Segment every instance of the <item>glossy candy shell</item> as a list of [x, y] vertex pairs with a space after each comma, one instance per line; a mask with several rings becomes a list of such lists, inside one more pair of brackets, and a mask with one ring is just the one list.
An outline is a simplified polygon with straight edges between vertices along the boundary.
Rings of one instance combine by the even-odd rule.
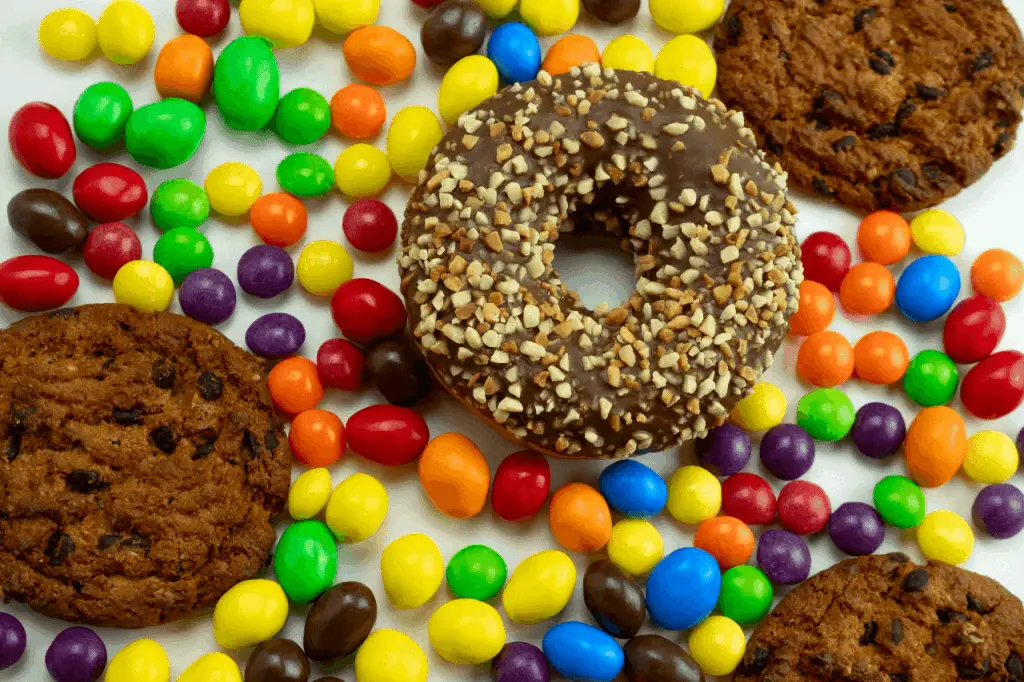
[[421, 454], [429, 439], [429, 430], [426, 423], [421, 416], [407, 408], [389, 405], [374, 405], [359, 410], [348, 419], [346, 426], [346, 433], [349, 449], [372, 461], [389, 466], [400, 466], [413, 461]]
[[997, 419], [1012, 413], [1024, 400], [1024, 355], [1017, 351], [1001, 351], [981, 361], [968, 372], [961, 387], [961, 400], [970, 413], [981, 419]]
[[976, 295], [959, 302], [945, 320], [943, 332], [943, 342], [946, 353], [951, 359], [960, 364], [970, 364], [978, 362], [992, 353], [1002, 338], [1005, 331], [1006, 321], [1001, 305], [992, 299], [981, 295]]
[[76, 293], [79, 283], [77, 272], [63, 262], [49, 256], [33, 255], [24, 255], [15, 257], [0, 263], [0, 302], [21, 312], [37, 312], [61, 307]]
[[59, 178], [69, 170], [76, 158], [76, 148], [68, 121], [60, 111], [52, 105], [41, 102], [32, 102], [18, 109], [12, 117], [9, 126], [8, 137], [11, 150], [15, 158], [28, 172], [43, 178]]
[[170, 98], [136, 109], [128, 120], [125, 132], [125, 147], [131, 157], [141, 165], [158, 169], [172, 168], [188, 161], [198, 149], [204, 137], [206, 128], [206, 118], [203, 110], [193, 103], [182, 99]]
[[100, 163], [83, 170], [75, 179], [72, 190], [75, 203], [89, 220], [100, 223], [121, 221], [141, 211], [149, 197], [144, 180], [137, 172], [125, 166], [114, 163]]

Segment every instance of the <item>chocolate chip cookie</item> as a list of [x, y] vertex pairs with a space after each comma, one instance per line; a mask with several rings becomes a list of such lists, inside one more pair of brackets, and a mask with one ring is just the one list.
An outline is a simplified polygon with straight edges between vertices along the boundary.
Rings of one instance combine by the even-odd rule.
[[945, 564], [916, 565], [903, 553], [848, 559], [815, 576], [788, 594], [753, 634], [733, 682], [819, 682], [843, 680], [849, 682], [946, 682], [982, 679], [991, 682], [1024, 682], [1024, 610], [1020, 600], [989, 578]]
[[1024, 101], [1024, 44], [1017, 24], [999, 0], [732, 0], [715, 38], [719, 66], [718, 95], [728, 106], [744, 111], [762, 146], [780, 161], [794, 183], [822, 196], [856, 208], [910, 211], [935, 205], [978, 180], [994, 162], [1012, 148]]
[[282, 511], [290, 479], [290, 454], [265, 386], [263, 364], [216, 331], [190, 319], [169, 313], [142, 313], [121, 305], [90, 305], [25, 319], [0, 334], [0, 598], [22, 601], [50, 616], [94, 625], [128, 627], [148, 626], [184, 617], [209, 604], [238, 581], [253, 577], [264, 567], [276, 535], [270, 521]]

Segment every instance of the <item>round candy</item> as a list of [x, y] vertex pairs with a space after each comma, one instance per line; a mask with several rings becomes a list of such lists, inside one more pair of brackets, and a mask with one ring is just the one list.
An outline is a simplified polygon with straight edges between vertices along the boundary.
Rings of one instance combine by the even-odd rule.
[[819, 486], [808, 481], [796, 480], [785, 485], [779, 494], [777, 508], [778, 519], [787, 529], [799, 535], [807, 535], [821, 532], [825, 527], [831, 515], [831, 503], [825, 491]]
[[468, 546], [460, 550], [450, 559], [445, 572], [447, 584], [453, 595], [459, 598], [487, 601], [495, 597], [504, 586], [507, 576], [507, 567], [500, 554], [489, 547], [477, 544]]
[[402, 34], [390, 27], [370, 25], [361, 27], [352, 32], [343, 43], [343, 52], [348, 67], [356, 77], [373, 85], [382, 86], [395, 84], [410, 77], [416, 65], [416, 52], [411, 42]]
[[873, 501], [876, 509], [884, 521], [888, 524], [901, 529], [915, 528], [923, 521], [926, 511], [926, 502], [923, 492], [919, 486], [907, 477], [895, 475], [890, 475], [879, 481], [873, 489]]
[[125, 147], [130, 156], [140, 165], [158, 169], [168, 169], [187, 162], [199, 148], [206, 131], [206, 118], [203, 110], [193, 103], [179, 98], [169, 98], [136, 109], [129, 118], [125, 130]]
[[76, 8], [64, 8], [55, 10], [46, 15], [40, 23], [37, 36], [40, 47], [53, 58], [68, 61], [77, 61], [86, 59], [93, 53], [97, 45], [97, 23], [85, 12]]
[[357, 139], [367, 139], [378, 135], [386, 120], [386, 106], [383, 96], [374, 88], [361, 84], [349, 84], [336, 92], [332, 97], [330, 104], [330, 123], [342, 136]]
[[859, 502], [848, 502], [839, 506], [832, 514], [828, 522], [828, 531], [833, 542], [840, 551], [856, 556], [874, 553], [881, 546], [885, 533], [884, 524], [879, 514], [872, 506]]
[[805, 395], [799, 401], [797, 411], [797, 423], [817, 441], [839, 441], [848, 434], [855, 420], [855, 414], [851, 400], [845, 393], [833, 388], [822, 388]]
[[326, 509], [325, 520], [339, 540], [348, 543], [362, 542], [375, 534], [386, 516], [389, 504], [386, 489], [378, 480], [364, 473], [354, 473], [339, 484], [331, 494]]
[[313, 0], [318, 22], [327, 30], [337, 34], [344, 35], [360, 27], [370, 25], [376, 22], [379, 12], [381, 0]]
[[614, 523], [606, 549], [610, 560], [630, 575], [638, 576], [647, 574], [664, 556], [664, 542], [658, 530], [648, 521], [641, 519], [624, 519]]
[[802, 427], [792, 424], [780, 424], [767, 432], [762, 440], [759, 450], [761, 462], [775, 476], [783, 480], [793, 480], [799, 478], [809, 471], [814, 462], [815, 454], [814, 440]]
[[1001, 302], [1011, 300], [1019, 294], [1024, 283], [1024, 266], [1018, 258], [1008, 251], [996, 248], [987, 250], [978, 256], [972, 264], [971, 269], [971, 281], [975, 292]]
[[16, 664], [22, 657], [26, 648], [27, 636], [24, 627], [16, 617], [10, 614], [0, 612], [0, 671]]
[[966, 451], [966, 426], [962, 417], [949, 407], [937, 406], [922, 409], [912, 422], [907, 432], [904, 449], [907, 468], [912, 478], [922, 487], [938, 487], [949, 481], [960, 468], [964, 460]]
[[793, 585], [801, 582], [809, 576], [811, 565], [811, 557], [807, 543], [803, 538], [787, 530], [772, 529], [764, 532], [759, 539], [757, 550], [757, 564], [773, 582], [782, 585]]
[[549, 664], [542, 651], [535, 646], [526, 642], [512, 642], [505, 645], [496, 657], [492, 660], [490, 671], [492, 682], [549, 682], [550, 678]]
[[11, 118], [8, 131], [8, 139], [13, 156], [26, 171], [43, 178], [52, 179], [61, 177], [71, 168], [77, 156], [77, 152], [70, 126], [62, 113], [55, 106], [42, 102], [31, 102], [18, 109]]
[[753, 533], [745, 523], [733, 517], [719, 516], [714, 518], [704, 520], [699, 525], [693, 541], [693, 546], [705, 550], [714, 557], [723, 571], [746, 562], [753, 552], [755, 543]]
[[140, 639], [133, 642], [121, 650], [111, 659], [104, 678], [105, 682], [168, 682], [170, 678], [170, 663], [165, 651], [158, 643], [151, 639]]
[[301, 240], [307, 229], [308, 219], [306, 210], [301, 201], [287, 193], [280, 192], [262, 195], [250, 207], [250, 221], [253, 229], [265, 244], [284, 247], [290, 246]]
[[742, 565], [730, 568], [722, 576], [722, 585], [717, 608], [723, 615], [741, 625], [754, 625], [765, 617], [771, 608], [774, 592], [770, 581], [761, 569], [751, 566]]
[[865, 217], [860, 223], [857, 233], [857, 243], [861, 254], [865, 260], [884, 265], [896, 264], [908, 255], [911, 243], [911, 233], [909, 225], [898, 213], [885, 210], [878, 210]]
[[306, 520], [293, 523], [285, 529], [274, 551], [273, 562], [275, 578], [291, 601], [301, 604], [310, 602], [334, 584], [337, 571], [337, 545], [334, 537], [324, 523], [314, 520]]
[[545, 503], [550, 489], [550, 469], [547, 459], [538, 453], [528, 450], [522, 450], [509, 455], [502, 460], [495, 473], [491, 494], [491, 506], [497, 516], [505, 521], [519, 521], [533, 517]]
[[386, 187], [391, 178], [392, 170], [386, 154], [377, 148], [367, 144], [360, 143], [353, 145], [342, 152], [338, 157], [334, 165], [335, 181], [342, 193], [357, 199], [376, 196]]
[[986, 296], [976, 295], [961, 301], [956, 305], [947, 317], [943, 329], [943, 343], [945, 351], [953, 361], [962, 364], [972, 364], [980, 361], [992, 354], [1004, 334], [1006, 322], [1002, 308], [996, 301]]
[[690, 632], [688, 640], [688, 648], [694, 659], [706, 674], [723, 676], [732, 673], [742, 660], [746, 647], [746, 639], [742, 629], [736, 622], [724, 616], [712, 615]]
[[240, 162], [228, 162], [215, 167], [206, 177], [204, 185], [212, 209], [222, 215], [230, 217], [245, 215], [262, 192], [262, 182], [259, 175], [252, 167]]
[[60, 632], [51, 643], [45, 654], [45, 662], [47, 670], [52, 678], [58, 682], [92, 682], [99, 679], [107, 663], [107, 650], [101, 638], [93, 631], [85, 627], [70, 627]]
[[433, 438], [421, 454], [418, 463], [418, 471], [421, 484], [429, 499], [439, 511], [452, 518], [470, 518], [480, 513], [486, 503], [490, 481], [490, 470], [482, 453], [471, 440], [458, 433], [444, 433]]
[[910, 223], [911, 236], [915, 247], [928, 254], [938, 254], [948, 256], [956, 255], [962, 250], [965, 242], [965, 232], [963, 227], [957, 219], [946, 211], [935, 209], [931, 209], [922, 212], [915, 216]]
[[340, 285], [332, 298], [331, 305], [333, 318], [344, 335], [354, 343], [369, 344], [399, 335], [406, 326], [406, 312], [404, 304], [397, 294], [374, 280], [363, 278], [357, 278]]
[[603, 558], [590, 563], [584, 576], [583, 587], [585, 605], [598, 625], [606, 632], [619, 639], [628, 639], [637, 635], [646, 617], [645, 597], [643, 591], [635, 580], [612, 562]]
[[495, 28], [487, 43], [487, 56], [495, 65], [504, 83], [515, 83], [535, 79], [541, 67], [541, 47], [536, 35], [525, 24], [517, 22], [507, 22]]
[[722, 497], [721, 485], [712, 473], [699, 466], [685, 466], [676, 470], [668, 482], [668, 494], [667, 505], [669, 512], [674, 518], [683, 523], [695, 524], [717, 515], [720, 509]]
[[721, 513], [737, 518], [750, 525], [765, 524], [771, 523], [774, 519], [777, 505], [775, 493], [765, 479], [753, 473], [741, 472], [728, 477], [722, 484], [722, 504]]
[[142, 248], [139, 238], [130, 227], [121, 222], [110, 222], [96, 226], [91, 230], [83, 248], [83, 258], [89, 270], [103, 279], [112, 280], [120, 268], [125, 264], [141, 257]]
[[978, 495], [972, 507], [972, 514], [975, 525], [993, 537], [1003, 539], [1014, 537], [1024, 529], [1024, 494], [1015, 486], [1005, 483], [986, 487]]
[[717, 563], [712, 555], [701, 549], [689, 547], [675, 550], [657, 564], [649, 576], [646, 587], [647, 608], [652, 620], [656, 626], [671, 630], [681, 630], [691, 628], [709, 615], [717, 603], [721, 586], [721, 574]]
[[244, 31], [248, 34], [266, 38], [273, 47], [280, 49], [294, 47], [304, 44], [310, 37], [315, 22], [315, 14], [312, 0], [241, 0], [238, 9], [238, 15]]
[[551, 498], [549, 510], [549, 522], [556, 540], [569, 551], [586, 552], [598, 551], [606, 545], [611, 533], [611, 514], [607, 503], [600, 493], [588, 485], [581, 483], [570, 483], [558, 489]]
[[421, 29], [421, 41], [425, 52], [430, 61], [444, 67], [449, 67], [464, 57], [477, 53], [484, 43], [489, 26], [486, 15], [480, 7], [470, 0], [450, 0], [440, 3], [439, 8], [429, 14]]
[[697, 441], [696, 448], [701, 465], [717, 476], [728, 476], [743, 470], [749, 461], [751, 454], [751, 442], [749, 437], [743, 429], [731, 423], [726, 423], [710, 430], [706, 437]]
[[95, 149], [102, 150], [110, 148], [123, 140], [127, 122], [134, 109], [131, 96], [121, 85], [111, 82], [99, 82], [87, 87], [76, 101], [73, 113], [73, 123], [76, 134], [83, 143]]
[[854, 346], [854, 370], [857, 377], [863, 381], [879, 385], [888, 385], [896, 382], [903, 378], [909, 363], [909, 353], [904, 341], [894, 334], [886, 331], [874, 331], [862, 336]]
[[423, 605], [432, 598], [440, 586], [444, 571], [444, 563], [440, 550], [432, 539], [422, 534], [407, 534], [393, 541], [384, 549], [380, 561], [381, 573], [384, 589], [393, 606], [398, 609], [412, 609]]
[[655, 58], [649, 46], [641, 39], [635, 36], [627, 34], [613, 39], [605, 48], [601, 57], [601, 63], [604, 68], [642, 72], [653, 73], [655, 68]]
[[897, 408], [882, 402], [870, 402], [858, 409], [850, 435], [856, 447], [862, 454], [875, 459], [881, 459], [896, 453], [901, 447], [906, 436], [906, 426], [903, 416]]
[[580, 8], [580, 0], [520, 0], [519, 12], [525, 22], [540, 36], [552, 36], [567, 32], [574, 26], [579, 16]]
[[354, 452], [372, 461], [388, 466], [401, 466], [415, 460], [423, 451], [429, 440], [429, 430], [426, 423], [421, 416], [407, 408], [390, 405], [372, 405], [356, 412], [348, 419], [349, 445]]
[[174, 281], [166, 269], [158, 263], [140, 260], [128, 262], [119, 269], [113, 280], [113, 291], [115, 299], [118, 303], [129, 305], [145, 312], [164, 311], [170, 304], [174, 289]]
[[234, 285], [229, 277], [219, 270], [211, 268], [201, 268], [192, 272], [183, 279], [179, 293], [179, 301], [183, 313], [205, 324], [214, 325], [222, 323], [230, 317], [236, 307], [236, 294]]
[[[258, 645], [253, 651], [246, 664], [246, 676], [257, 682], [307, 682], [311, 670], [309, 660], [299, 645], [289, 639], [272, 639]], [[195, 682], [205, 682], [216, 678], [208, 677]]]
[[897, 284], [895, 298], [896, 303], [904, 317], [914, 322], [925, 323], [939, 318], [949, 310], [960, 291], [960, 274], [955, 264], [947, 256], [937, 255], [929, 255], [915, 260], [903, 271]]
[[815, 232], [808, 236], [801, 244], [801, 255], [804, 267], [804, 273], [805, 279], [820, 283], [832, 291], [839, 292], [842, 281], [851, 267], [851, 255], [849, 247], [839, 236], [829, 232]]
[[801, 345], [797, 357], [797, 372], [802, 379], [813, 385], [821, 387], [832, 387], [843, 383], [852, 376], [854, 365], [854, 355], [853, 348], [845, 337], [837, 332], [826, 330], [808, 336]]
[[654, 470], [638, 461], [626, 459], [613, 463], [602, 471], [599, 481], [599, 489], [611, 508], [618, 513], [631, 518], [647, 518], [657, 515], [664, 507], [667, 500], [667, 486]]
[[431, 152], [440, 142], [443, 136], [443, 131], [436, 115], [426, 107], [418, 106], [410, 106], [402, 109], [394, 116], [388, 131], [386, 146], [389, 161], [395, 174], [407, 182], [415, 182], [419, 174], [427, 165]]
[[309, 466], [319, 467], [332, 465], [340, 458], [345, 449], [345, 430], [341, 421], [333, 412], [317, 409], [307, 409], [294, 417], [289, 433], [289, 443], [293, 455], [301, 462]]
[[742, 428], [749, 432], [765, 431], [779, 424], [785, 416], [787, 405], [785, 395], [776, 385], [762, 381], [755, 385], [751, 393], [736, 404], [731, 414], [731, 418]]
[[296, 268], [300, 284], [311, 294], [319, 296], [330, 296], [336, 292], [340, 286], [351, 279], [353, 266], [350, 256], [342, 245], [336, 242], [325, 240], [309, 242], [301, 251]]
[[717, 64], [710, 48], [704, 40], [693, 35], [680, 35], [667, 43], [659, 53], [655, 62], [654, 73], [660, 78], [677, 81], [684, 85], [693, 87], [703, 96], [710, 97], [717, 79]]
[[342, 222], [342, 227], [347, 239], [358, 250], [370, 253], [375, 253], [389, 249], [397, 237], [398, 227], [397, 220], [392, 210], [383, 202], [372, 199], [361, 199], [354, 202], [346, 209]]
[[318, 92], [309, 88], [301, 87], [290, 91], [281, 97], [271, 124], [274, 130], [282, 140], [290, 144], [301, 145], [313, 143], [325, 135], [331, 124], [331, 110], [326, 98]]
[[16, 233], [29, 240], [46, 253], [61, 253], [79, 248], [86, 240], [88, 235], [88, 223], [84, 215], [69, 201], [59, 194], [49, 189], [38, 188], [23, 190], [12, 197], [7, 206], [7, 220]]
[[182, 178], [168, 180], [160, 184], [153, 193], [150, 205], [151, 217], [158, 228], [165, 232], [178, 227], [189, 227], [198, 229], [208, 218], [210, 210], [210, 202], [204, 189], [190, 180]]
[[328, 503], [332, 490], [332, 484], [330, 472], [325, 468], [315, 468], [302, 473], [290, 487], [287, 502], [289, 515], [296, 520], [303, 520], [312, 518], [324, 510]]
[[281, 357], [293, 354], [303, 345], [306, 336], [304, 327], [298, 319], [287, 313], [268, 313], [256, 319], [248, 328], [245, 336], [246, 344], [253, 353], [268, 358]]
[[165, 268], [176, 285], [182, 282], [188, 274], [200, 268], [209, 268], [212, 264], [214, 255], [212, 247], [206, 237], [192, 227], [178, 227], [168, 231], [161, 236], [154, 247], [154, 261]]
[[315, 364], [308, 359], [296, 356], [284, 359], [273, 367], [267, 377], [267, 385], [273, 402], [282, 412], [292, 415], [315, 408], [324, 395], [324, 389], [319, 379]]
[[298, 197], [306, 198], [322, 196], [332, 189], [335, 185], [333, 169], [330, 163], [321, 156], [306, 152], [296, 152], [284, 158], [277, 167], [276, 175], [279, 183], [284, 190]]
[[213, 90], [214, 99], [227, 127], [238, 130], [255, 131], [264, 129], [271, 121], [278, 105], [280, 94], [280, 72], [270, 44], [265, 38], [253, 36], [241, 36], [228, 43], [218, 56], [215, 64]]
[[126, 219], [137, 213], [145, 206], [148, 196], [144, 180], [137, 172], [120, 164], [110, 163], [100, 163], [85, 169], [76, 176], [72, 190], [75, 203], [85, 216], [93, 222], [112, 222]]
[[207, 94], [212, 82], [214, 70], [214, 58], [210, 47], [205, 40], [196, 36], [187, 34], [176, 37], [164, 44], [159, 53], [154, 70], [154, 80], [158, 93], [163, 97], [176, 97], [196, 103], [201, 102]]
[[75, 294], [79, 285], [79, 279], [76, 271], [63, 262], [49, 256], [31, 255], [22, 255], [0, 262], [0, 302], [16, 310], [23, 312], [37, 312], [61, 307]]
[[438, 93], [438, 110], [443, 120], [450, 124], [456, 123], [460, 115], [475, 108], [483, 102], [497, 93], [499, 85], [499, 76], [497, 68], [493, 62], [487, 58], [479, 55], [471, 55], [456, 62], [444, 75]]
[[474, 599], [458, 599], [446, 603], [439, 607], [430, 618], [428, 624], [428, 634], [431, 644], [440, 657], [452, 664], [476, 665], [488, 662], [500, 652], [506, 641], [506, 632], [500, 615], [494, 607]]
[[903, 380], [904, 390], [909, 398], [924, 408], [948, 403], [954, 397], [959, 381], [959, 374], [955, 364], [947, 355], [935, 350], [926, 350], [919, 353], [910, 361]]
[[323, 384], [328, 387], [348, 391], [355, 391], [361, 386], [364, 363], [364, 357], [362, 351], [352, 343], [344, 339], [329, 339], [322, 344], [317, 353], [317, 370]]
[[474, 0], [482, 8], [489, 18], [497, 20], [505, 17], [517, 8], [518, 0]]
[[416, 642], [402, 633], [388, 629], [374, 631], [369, 635], [356, 654], [354, 667], [357, 680], [361, 682], [426, 682], [428, 673], [428, 661], [426, 655]]
[[541, 67], [545, 71], [552, 75], [561, 75], [567, 73], [574, 67], [581, 68], [588, 63], [600, 63], [600, 52], [594, 40], [588, 36], [571, 34], [561, 38], [548, 49]]
[[576, 569], [571, 559], [563, 552], [556, 550], [547, 550], [532, 555], [522, 561], [514, 571], [502, 594], [502, 603], [506, 614], [513, 623], [534, 624], [555, 616], [565, 608], [571, 598], [576, 580]]
[[618, 675], [624, 664], [624, 655], [621, 647], [611, 636], [595, 627], [576, 621], [566, 621], [551, 628], [545, 635], [542, 642], [542, 649], [553, 670], [563, 677], [574, 680], [587, 680], [593, 682], [612, 682]]
[[588, 13], [600, 21], [610, 24], [619, 24], [636, 16], [641, 6], [641, 0], [583, 0], [583, 6]]
[[144, 58], [151, 48], [155, 35], [155, 26], [152, 18], [145, 8], [133, 0], [114, 0], [101, 13], [97, 26], [98, 43], [103, 54], [113, 63], [124, 65], [134, 64]]
[[943, 510], [938, 510], [929, 513], [917, 528], [917, 540], [922, 552], [928, 560], [957, 565], [964, 563], [972, 555], [974, 544], [974, 534], [965, 520], [954, 512]]
[[220, 646], [228, 650], [245, 648], [274, 637], [284, 626], [288, 613], [287, 597], [279, 584], [273, 580], [258, 579], [240, 582], [227, 591], [218, 601], [213, 613], [213, 629], [215, 639]]
[[970, 478], [981, 483], [995, 484], [1004, 482], [1016, 473], [1019, 465], [1019, 454], [1013, 440], [1001, 432], [993, 431], [983, 431], [974, 434], [968, 439], [966, 453], [963, 465], [964, 473]]
[[353, 653], [369, 636], [376, 621], [378, 608], [373, 592], [365, 585], [359, 582], [349, 581], [336, 585], [317, 598], [306, 617], [303, 641], [303, 649], [310, 659], [330, 664]]
[[228, 0], [176, 0], [176, 17], [180, 27], [183, 31], [202, 37], [211, 37], [217, 35], [226, 27], [231, 15], [231, 10]]
[[243, 291], [258, 298], [269, 299], [282, 293], [290, 287], [294, 279], [294, 267], [290, 255], [279, 246], [259, 245], [250, 248], [242, 254], [237, 266], [237, 280]]
[[1024, 400], [1024, 354], [1017, 351], [1001, 351], [990, 356], [972, 367], [964, 379], [960, 392], [961, 400], [968, 411], [975, 416], [982, 419], [997, 419], [1013, 412]]
[[797, 312], [791, 316], [789, 322], [791, 334], [799, 336], [808, 336], [826, 330], [833, 320], [835, 309], [835, 299], [833, 294], [825, 285], [806, 279], [800, 284], [799, 295], [799, 306]]
[[853, 315], [874, 315], [886, 311], [891, 305], [895, 295], [896, 284], [892, 275], [885, 266], [872, 262], [864, 262], [853, 266], [844, 277], [841, 283], [839, 292], [841, 304], [846, 312]]

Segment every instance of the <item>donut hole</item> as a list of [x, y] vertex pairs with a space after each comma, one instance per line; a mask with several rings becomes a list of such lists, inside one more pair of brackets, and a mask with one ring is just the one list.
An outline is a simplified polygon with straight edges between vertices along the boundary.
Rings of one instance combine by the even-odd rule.
[[622, 238], [605, 231], [587, 229], [560, 233], [555, 254], [554, 267], [564, 285], [579, 294], [582, 304], [592, 311], [604, 302], [612, 309], [626, 301], [636, 288], [636, 281], [632, 256], [622, 249]]

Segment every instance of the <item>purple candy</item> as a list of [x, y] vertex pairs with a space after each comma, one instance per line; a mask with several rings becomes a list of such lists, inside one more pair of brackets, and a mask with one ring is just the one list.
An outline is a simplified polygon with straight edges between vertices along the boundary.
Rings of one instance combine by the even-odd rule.
[[993, 537], [1003, 539], [1014, 537], [1024, 529], [1024, 493], [1013, 485], [1004, 483], [985, 487], [978, 495], [972, 507], [973, 520], [977, 526]]
[[762, 462], [771, 473], [782, 480], [796, 480], [808, 472], [813, 464], [815, 456], [815, 444], [813, 438], [802, 428], [795, 424], [781, 424], [766, 432], [760, 445], [760, 457]]
[[306, 333], [304, 327], [298, 319], [288, 313], [269, 313], [255, 320], [249, 327], [246, 333], [246, 344], [252, 352], [263, 357], [272, 358], [294, 354], [304, 344]]
[[105, 668], [107, 660], [107, 651], [102, 639], [90, 629], [76, 626], [68, 628], [59, 633], [47, 650], [45, 657], [45, 663], [48, 671], [56, 682], [93, 682], [99, 678]]
[[540, 648], [525, 642], [512, 642], [505, 645], [491, 663], [491, 678], [493, 682], [549, 682], [550, 676], [550, 670], [548, 662]]
[[182, 310], [187, 316], [209, 325], [214, 325], [226, 321], [232, 314], [236, 305], [236, 293], [233, 283], [225, 273], [213, 268], [203, 268], [194, 271], [188, 275], [182, 283], [179, 295], [179, 300]]
[[809, 576], [811, 565], [811, 555], [806, 541], [801, 537], [787, 530], [774, 529], [765, 531], [760, 538], [757, 549], [757, 561], [759, 566], [774, 583], [784, 585], [792, 585], [803, 581]]
[[26, 648], [27, 640], [26, 632], [23, 626], [15, 616], [5, 613], [0, 613], [0, 671], [16, 664], [22, 657]]
[[243, 291], [257, 297], [266, 299], [271, 298], [285, 291], [292, 285], [294, 278], [294, 265], [290, 255], [281, 247], [269, 245], [259, 245], [251, 248], [244, 253], [239, 260], [237, 268], [237, 276], [239, 284]]
[[747, 432], [735, 425], [730, 423], [726, 423], [712, 429], [707, 437], [697, 441], [697, 451], [701, 464], [708, 470], [717, 476], [729, 476], [743, 470], [749, 461], [751, 454], [751, 442]]
[[872, 554], [878, 549], [884, 540], [885, 530], [882, 518], [872, 506], [859, 502], [847, 502], [835, 509], [828, 522], [828, 532], [836, 547], [847, 554], [858, 556]]
[[1019, 432], [1016, 439], [1015, 443], [1019, 453], [1024, 453], [1024, 427]]
[[904, 418], [897, 408], [881, 402], [872, 402], [864, 405], [857, 411], [855, 421], [850, 433], [853, 442], [861, 453], [871, 458], [880, 459], [893, 454], [899, 450], [905, 438], [906, 428]]

